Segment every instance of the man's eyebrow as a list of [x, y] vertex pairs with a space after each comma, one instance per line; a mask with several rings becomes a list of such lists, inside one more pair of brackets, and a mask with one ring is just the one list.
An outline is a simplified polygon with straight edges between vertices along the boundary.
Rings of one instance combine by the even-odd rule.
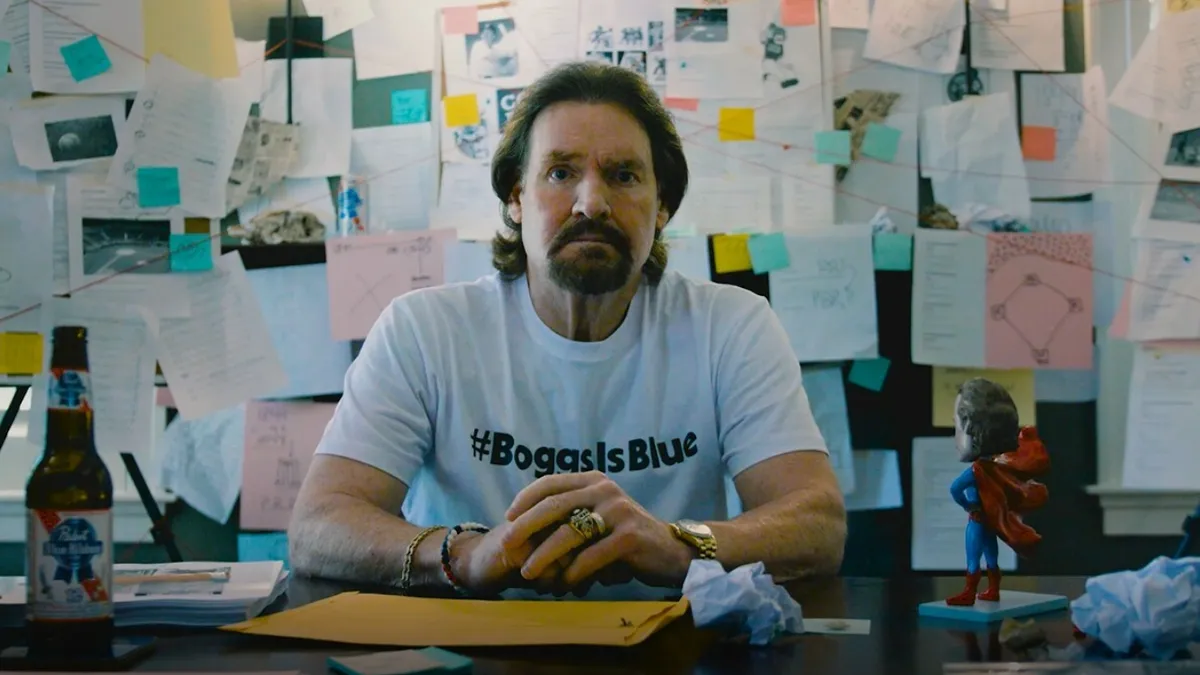
[[582, 157], [582, 153], [557, 150], [552, 150], [546, 154], [545, 158], [548, 163], [567, 163], [575, 161]]
[[[546, 153], [545, 158], [546, 163], [570, 163], [580, 160], [584, 155], [584, 153], [559, 150], [553, 150]], [[644, 170], [646, 166], [645, 162], [637, 158], [625, 158], [623, 159], [615, 159], [604, 162], [607, 167], [639, 171]]]

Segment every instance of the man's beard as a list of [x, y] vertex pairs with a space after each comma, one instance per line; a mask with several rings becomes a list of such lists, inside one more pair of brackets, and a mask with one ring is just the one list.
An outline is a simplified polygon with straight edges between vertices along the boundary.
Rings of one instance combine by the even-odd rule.
[[[591, 219], [583, 218], [574, 221], [558, 232], [548, 249], [549, 269], [550, 278], [558, 285], [566, 290], [584, 295], [600, 295], [621, 289], [630, 279], [634, 267], [632, 244], [622, 231], [608, 224]], [[569, 258], [559, 257], [563, 250], [569, 244], [589, 235], [601, 238], [603, 243], [584, 244], [582, 249]], [[603, 245], [611, 245], [612, 251]]]

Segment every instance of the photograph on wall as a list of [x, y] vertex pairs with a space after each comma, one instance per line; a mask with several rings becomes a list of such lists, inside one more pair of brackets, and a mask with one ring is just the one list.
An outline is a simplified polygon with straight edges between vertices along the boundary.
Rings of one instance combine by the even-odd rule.
[[1166, 166], [1193, 168], [1200, 168], [1200, 127], [1175, 133], [1171, 136], [1165, 160]]
[[470, 76], [474, 79], [487, 80], [491, 79], [512, 78], [518, 75], [520, 62], [518, 46], [519, 37], [516, 32], [514, 19], [509, 18], [479, 21], [479, 29], [477, 33], [464, 36], [466, 55]]
[[725, 42], [729, 41], [729, 10], [725, 8], [704, 9], [694, 8], [674, 8], [675, 42], [693, 42], [704, 43]]
[[518, 19], [504, 7], [477, 10], [477, 30], [468, 34], [443, 34], [441, 52], [447, 92], [457, 86], [482, 85], [498, 88], [526, 87], [549, 69], [549, 63], [539, 52], [537, 32], [522, 32], [521, 23], [530, 19]]
[[480, 119], [477, 124], [447, 127], [443, 115], [441, 151], [442, 161], [449, 162], [486, 163], [490, 161], [499, 137], [500, 120], [498, 108], [498, 98], [502, 95], [507, 96], [507, 105], [515, 106], [517, 92], [522, 91], [518, 88], [500, 89], [472, 83], [453, 83], [449, 84], [448, 97], [470, 93], [475, 95]]
[[1179, 222], [1200, 224], [1200, 182], [1192, 182], [1164, 180], [1159, 184], [1150, 213], [1150, 218], [1154, 220]]
[[44, 125], [47, 144], [51, 158], [55, 163], [112, 157], [118, 148], [117, 135], [112, 116], [107, 115], [49, 122]]
[[82, 218], [83, 261], [83, 273], [88, 276], [121, 273], [146, 274], [164, 274], [170, 272], [169, 247], [171, 228], [171, 220], [130, 220], [110, 218], [86, 218]]
[[584, 3], [580, 8], [579, 52], [586, 60], [610, 63], [636, 72], [644, 77], [654, 86], [665, 86], [667, 70], [664, 37], [664, 20], [671, 16], [671, 9], [654, 4], [625, 0], [616, 2], [602, 2]]

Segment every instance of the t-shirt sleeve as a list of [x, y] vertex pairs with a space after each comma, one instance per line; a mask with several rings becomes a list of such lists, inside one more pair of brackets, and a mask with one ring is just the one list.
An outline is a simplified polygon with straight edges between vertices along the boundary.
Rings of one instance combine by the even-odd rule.
[[729, 474], [734, 476], [763, 460], [797, 450], [815, 450], [827, 452], [826, 444], [815, 422], [802, 381], [801, 369], [785, 331], [764, 298], [754, 296], [748, 308], [743, 295], [734, 299], [746, 309], [736, 312], [716, 313], [718, 326], [726, 332], [718, 347], [717, 370], [717, 411], [719, 435], [724, 461]]
[[434, 410], [420, 343], [414, 330], [415, 320], [404, 298], [392, 302], [370, 330], [358, 355], [349, 368], [345, 377], [342, 397], [316, 451], [321, 454], [336, 455], [356, 460], [388, 473], [408, 485], [432, 447]]

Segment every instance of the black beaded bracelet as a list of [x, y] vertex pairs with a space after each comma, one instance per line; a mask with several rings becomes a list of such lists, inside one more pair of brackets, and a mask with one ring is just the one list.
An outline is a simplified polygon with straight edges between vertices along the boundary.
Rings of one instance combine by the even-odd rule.
[[441, 552], [441, 562], [443, 573], [451, 586], [457, 593], [467, 597], [470, 593], [453, 574], [450, 562], [450, 547], [453, 539], [458, 535], [464, 532], [473, 532], [485, 534], [491, 529], [479, 523], [467, 522], [455, 526], [449, 530], [442, 543]]

